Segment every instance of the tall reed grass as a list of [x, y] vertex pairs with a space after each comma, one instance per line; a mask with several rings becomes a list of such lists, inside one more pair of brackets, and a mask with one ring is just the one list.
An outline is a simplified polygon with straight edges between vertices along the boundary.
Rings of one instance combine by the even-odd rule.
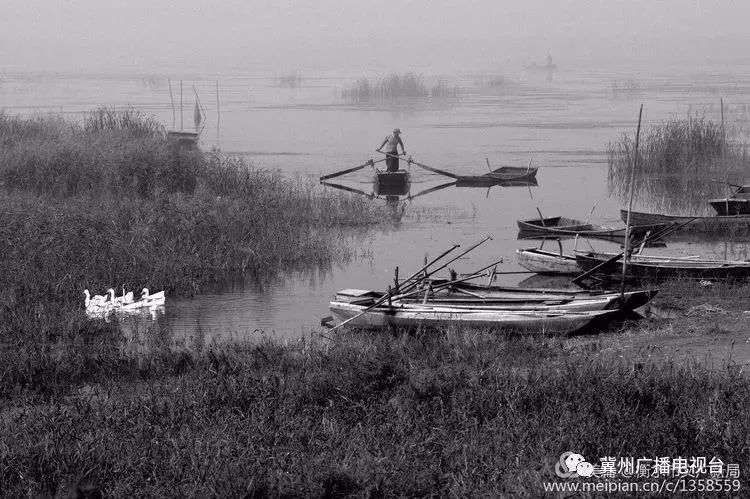
[[0, 117], [0, 135], [5, 145], [0, 152], [0, 211], [3, 221], [0, 232], [0, 340], [48, 331], [51, 338], [68, 322], [79, 319], [71, 310], [81, 313], [83, 288], [101, 291], [124, 285], [129, 289], [164, 288], [171, 293], [194, 293], [209, 283], [233, 273], [272, 273], [286, 266], [330, 264], [344, 252], [344, 242], [331, 231], [343, 227], [363, 227], [380, 222], [385, 216], [378, 206], [346, 194], [326, 192], [307, 178], [283, 178], [278, 171], [264, 170], [237, 158], [175, 147], [166, 142], [162, 129], [149, 119], [134, 114], [99, 110], [77, 124], [58, 119]]
[[[721, 124], [696, 114], [685, 119], [674, 119], [652, 126], [641, 133], [635, 177], [634, 196], [656, 208], [696, 214], [707, 211], [707, 198], [728, 194], [727, 185], [721, 181], [740, 183], [745, 179], [748, 162], [747, 144], [736, 139], [741, 139], [738, 130], [727, 127], [723, 128]], [[610, 192], [617, 194], [625, 201], [629, 195], [629, 180], [635, 156], [635, 134], [625, 133], [618, 140], [608, 144], [608, 181]]]
[[458, 87], [449, 85], [446, 81], [441, 80], [431, 87], [426, 86], [422, 77], [410, 72], [401, 74], [393, 73], [387, 76], [378, 78], [373, 82], [366, 78], [361, 78], [355, 81], [350, 88], [342, 90], [342, 98], [359, 101], [380, 100], [403, 98], [445, 97], [458, 95]]

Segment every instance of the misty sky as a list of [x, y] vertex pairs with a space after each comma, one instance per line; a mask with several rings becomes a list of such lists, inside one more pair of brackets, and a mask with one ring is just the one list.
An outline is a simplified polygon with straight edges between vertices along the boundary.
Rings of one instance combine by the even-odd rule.
[[158, 72], [161, 68], [173, 71], [282, 71], [304, 67], [331, 69], [386, 68], [393, 71], [411, 67], [462, 68], [542, 62], [549, 50], [557, 61], [698, 58], [697, 62], [744, 57], [750, 16], [750, 1], [653, 0], [403, 0], [351, 1], [339, 0], [181, 0], [0, 0], [0, 43], [3, 49], [0, 69], [26, 71], [122, 71]]

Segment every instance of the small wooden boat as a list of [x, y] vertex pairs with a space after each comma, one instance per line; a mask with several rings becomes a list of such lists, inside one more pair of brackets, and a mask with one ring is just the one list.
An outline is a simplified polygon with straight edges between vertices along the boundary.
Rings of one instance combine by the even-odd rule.
[[482, 175], [472, 176], [456, 176], [456, 181], [463, 185], [473, 184], [478, 185], [494, 185], [503, 182], [535, 181], [538, 168], [509, 167], [507, 166], [495, 169]]
[[373, 184], [373, 191], [375, 195], [394, 196], [407, 195], [410, 189], [410, 176], [408, 170], [399, 170], [394, 172], [378, 171], [376, 172]]
[[[658, 290], [654, 289], [631, 290], [624, 293], [609, 291], [554, 289], [539, 290], [514, 287], [482, 286], [459, 283], [452, 287], [443, 289], [435, 294], [426, 290], [427, 300], [420, 294], [405, 298], [394, 298], [391, 304], [437, 306], [460, 308], [521, 311], [557, 311], [561, 310], [578, 311], [613, 310], [631, 311], [645, 304], [655, 296]], [[348, 289], [337, 292], [334, 301], [353, 303], [366, 306], [373, 305], [379, 299], [383, 297], [384, 293], [368, 290]]]
[[[659, 280], [674, 278], [707, 279], [742, 279], [750, 277], [750, 262], [746, 261], [715, 260], [659, 257], [651, 260], [628, 260], [626, 271], [629, 276]], [[612, 261], [612, 256], [606, 253], [584, 252], [576, 254], [577, 262], [581, 268], [587, 271], [597, 268], [596, 273], [601, 274], [615, 274], [620, 275], [622, 271], [622, 258]]]
[[378, 306], [368, 310], [369, 306], [352, 302], [340, 301], [331, 301], [329, 308], [335, 319], [341, 322], [350, 320], [347, 325], [354, 328], [371, 329], [434, 327], [460, 325], [539, 334], [570, 334], [582, 331], [589, 327], [593, 327], [595, 322], [602, 324], [616, 316], [618, 310], [606, 310], [579, 312], [559, 310], [555, 311], [541, 311], [533, 310], [525, 311], [451, 307], [451, 306], [411, 304], [404, 303]]
[[[530, 239], [560, 237], [573, 237], [577, 235], [583, 237], [601, 239], [623, 244], [626, 233], [626, 227], [609, 227], [587, 223], [579, 220], [563, 217], [548, 217], [542, 219], [522, 220], [516, 221], [519, 228], [518, 239]], [[654, 233], [667, 227], [665, 224], [649, 224], [647, 225], [631, 225], [630, 234], [634, 237], [643, 237], [649, 232]]]
[[713, 199], [709, 199], [709, 203], [715, 210], [718, 216], [737, 215], [750, 215], [750, 184], [743, 186], [735, 186], [736, 190], [727, 198]]
[[197, 148], [199, 137], [200, 136], [199, 132], [186, 131], [182, 130], [169, 130], [167, 133], [167, 139], [169, 143], [174, 144], [181, 148], [190, 149]]
[[560, 252], [555, 252], [549, 251], [539, 248], [523, 248], [516, 250], [519, 265], [532, 272], [543, 274], [551, 274], [576, 275], [582, 272], [576, 261], [575, 257], [571, 255], [567, 255]]
[[[750, 215], [705, 216], [695, 216], [669, 215], [631, 211], [630, 216], [630, 221], [632, 225], [665, 224], [673, 223], [678, 226], [680, 231], [702, 233], [745, 233], [750, 232]], [[621, 212], [621, 220], [627, 221], [627, 210], [622, 209]]]

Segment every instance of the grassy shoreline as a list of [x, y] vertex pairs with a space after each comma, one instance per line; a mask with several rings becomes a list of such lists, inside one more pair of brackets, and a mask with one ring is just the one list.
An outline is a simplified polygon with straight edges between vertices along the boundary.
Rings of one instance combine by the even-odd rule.
[[[81, 307], [83, 286], [99, 289], [121, 283], [134, 290], [144, 285], [182, 293], [194, 292], [223, 273], [272, 271], [289, 265], [327, 263], [346, 247], [331, 232], [371, 226], [385, 217], [362, 199], [322, 192], [303, 179], [286, 179], [233, 158], [169, 148], [160, 127], [142, 117], [99, 110], [79, 124], [55, 119], [21, 119], [0, 115], [0, 233], [0, 448], [0, 489], [6, 495], [69, 496], [85, 492], [121, 496], [303, 495], [307, 496], [544, 495], [543, 482], [558, 481], [553, 468], [561, 453], [573, 450], [596, 462], [602, 457], [714, 456], [739, 466], [743, 490], [750, 461], [749, 379], [732, 363], [712, 370], [698, 363], [628, 356], [621, 337], [720, 334], [741, 329], [750, 287], [725, 285], [704, 289], [691, 282], [664, 285], [653, 305], [681, 312], [679, 320], [638, 322], [606, 335], [570, 338], [518, 337], [468, 329], [372, 334], [340, 332], [332, 341], [317, 336], [290, 343], [227, 344], [178, 349], [158, 339], [163, 332], [149, 331], [140, 338], [125, 338], [116, 322], [88, 321]], [[690, 317], [689, 311], [706, 304], [730, 309], [728, 314]]]
[[750, 397], [750, 381], [737, 369], [708, 370], [700, 365], [626, 361], [584, 339], [510, 337], [468, 329], [418, 334], [339, 334], [333, 344], [313, 339], [293, 344], [224, 345], [203, 351], [142, 355], [121, 373], [103, 373], [94, 381], [57, 394], [45, 401], [19, 395], [0, 415], [0, 433], [6, 437], [0, 451], [0, 488], [12, 494], [57, 494], [78, 484], [90, 484], [114, 496], [297, 495], [328, 496], [337, 494], [376, 495], [542, 495], [542, 482], [559, 481], [552, 470], [559, 455], [571, 449], [597, 462], [599, 457], [716, 456], [745, 470], [750, 464], [747, 442], [750, 437], [750, 420], [744, 416]]

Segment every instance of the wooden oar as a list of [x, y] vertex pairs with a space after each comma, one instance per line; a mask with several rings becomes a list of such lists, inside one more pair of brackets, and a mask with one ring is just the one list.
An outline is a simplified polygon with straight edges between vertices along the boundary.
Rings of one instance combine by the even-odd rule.
[[448, 187], [455, 186], [456, 182], [455, 181], [436, 186], [422, 191], [416, 194], [407, 196], [407, 199], [411, 200], [419, 196], [425, 195], [436, 191], [444, 189]]
[[361, 165], [351, 168], [320, 177], [320, 181], [322, 181], [349, 173], [357, 171], [366, 167], [367, 166], [374, 166], [374, 164], [386, 160], [382, 159], [375, 161], [371, 159], [365, 163]]
[[415, 161], [410, 156], [407, 160], [407, 164], [413, 164], [429, 171], [450, 177], [456, 179], [458, 178], [458, 175], [423, 164]]
[[361, 194], [371, 198], [375, 197], [371, 194], [369, 194], [362, 190], [350, 187], [335, 183], [331, 183], [324, 181], [320, 181], [321, 185], [322, 185], [342, 190], [358, 194]]

